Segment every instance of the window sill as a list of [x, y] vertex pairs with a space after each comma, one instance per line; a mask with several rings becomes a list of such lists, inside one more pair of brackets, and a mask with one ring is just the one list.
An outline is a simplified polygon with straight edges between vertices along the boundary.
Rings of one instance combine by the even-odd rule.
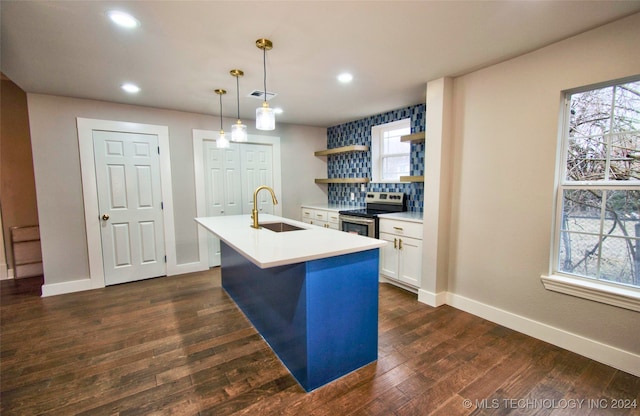
[[558, 275], [542, 275], [541, 278], [544, 287], [549, 290], [603, 303], [635, 311], [640, 312], [640, 291], [632, 288], [617, 287], [609, 284], [588, 279]]

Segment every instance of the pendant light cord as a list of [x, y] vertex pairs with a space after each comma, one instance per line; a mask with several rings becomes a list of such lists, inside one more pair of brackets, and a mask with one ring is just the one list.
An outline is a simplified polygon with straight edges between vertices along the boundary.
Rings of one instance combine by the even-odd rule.
[[222, 132], [223, 128], [223, 124], [222, 117], [223, 119], [222, 112], [222, 94], [219, 95], [220, 107], [220, 129]]
[[267, 100], [267, 85], [266, 62], [266, 45], [263, 49], [263, 64], [264, 84], [264, 101], [266, 104]]
[[239, 76], [240, 75], [236, 76], [237, 86], [237, 117], [239, 121], [240, 119], [240, 113], [239, 96]]

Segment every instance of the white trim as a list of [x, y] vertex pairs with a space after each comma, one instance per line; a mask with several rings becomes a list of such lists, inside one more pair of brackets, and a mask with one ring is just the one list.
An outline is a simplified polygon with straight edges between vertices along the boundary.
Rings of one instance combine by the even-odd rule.
[[0, 263], [0, 280], [6, 280], [14, 278], [13, 273], [13, 269], [8, 268], [8, 264], [6, 263]]
[[70, 293], [95, 289], [92, 279], [84, 279], [80, 280], [70, 281], [65, 282], [49, 284], [43, 284], [41, 289], [42, 291], [42, 297], [45, 297]]
[[[383, 133], [390, 130], [395, 130], [404, 128], [408, 128], [411, 133], [411, 117], [401, 119], [386, 123], [377, 125], [371, 127], [371, 151], [372, 183], [404, 183], [399, 180], [383, 180], [382, 155], [381, 145]], [[409, 143], [409, 150], [408, 154], [410, 159], [411, 153], [411, 147]], [[409, 162], [409, 169], [411, 166], [411, 159]], [[397, 154], [395, 155], [405, 155], [404, 154]]]
[[[542, 275], [541, 279], [545, 289], [640, 312], [640, 289], [632, 288], [627, 288], [623, 285], [605, 281], [563, 274], [558, 265], [560, 257], [563, 208], [564, 201], [563, 196], [564, 191], [574, 189], [581, 190], [598, 189], [603, 191], [614, 190], [633, 190], [638, 189], [637, 183], [622, 183], [614, 180], [574, 181], [566, 179], [569, 138], [571, 96], [579, 93], [596, 90], [607, 87], [614, 87], [631, 82], [640, 80], [639, 75], [593, 84], [563, 91], [561, 95], [559, 106], [556, 158], [556, 170], [554, 178], [554, 206], [551, 224], [552, 238], [550, 249], [550, 258], [548, 275]], [[615, 98], [609, 113], [613, 113], [618, 104]], [[609, 144], [611, 136], [619, 133], [609, 133], [604, 134]], [[600, 224], [604, 222], [605, 209], [601, 210]], [[598, 264], [602, 259], [602, 254], [598, 252]], [[609, 161], [607, 161], [605, 172], [609, 171]], [[604, 235], [602, 229], [597, 235]], [[600, 265], [598, 265], [598, 276], [600, 273]], [[598, 137], [592, 135], [584, 137]]]
[[184, 263], [175, 265], [174, 275], [197, 272], [203, 271], [208, 269], [207, 264], [203, 269], [202, 262], [198, 261], [196, 262]]
[[610, 285], [603, 282], [582, 278], [557, 275], [542, 275], [541, 278], [543, 284], [546, 289], [611, 305], [640, 312], [640, 290], [630, 288], [626, 288], [616, 285]]
[[[66, 282], [47, 286], [61, 287], [70, 291], [74, 291], [105, 287], [100, 231], [98, 202], [93, 143], [93, 130], [157, 135], [160, 149], [161, 188], [164, 208], [163, 212], [165, 253], [167, 257], [165, 273], [169, 275], [181, 273], [176, 262], [175, 231], [174, 223], [173, 204], [168, 126], [164, 126], [125, 122], [94, 119], [77, 118], [77, 123], [84, 205], [85, 209], [85, 220], [89, 261], [90, 285], [86, 288], [86, 283]], [[52, 289], [51, 294], [69, 293]], [[43, 297], [45, 292], [43, 285]]]
[[421, 288], [418, 291], [418, 301], [426, 304], [433, 307], [437, 307], [443, 305], [447, 303], [447, 292], [434, 293]]
[[[204, 162], [203, 143], [206, 140], [214, 141], [218, 135], [219, 131], [192, 129], [193, 143], [195, 187], [196, 195], [196, 217], [206, 217], [206, 195], [204, 179]], [[273, 186], [276, 197], [280, 203], [274, 207], [274, 215], [282, 216], [281, 169], [281, 158], [280, 137], [255, 135], [249, 134], [247, 143], [272, 145], [272, 151]], [[209, 264], [208, 257], [208, 231], [201, 226], [198, 226], [198, 246], [200, 270], [206, 270]]]
[[[206, 194], [204, 176], [204, 161], [203, 142], [208, 137], [215, 137], [212, 131], [193, 129], [192, 133], [193, 141], [194, 167], [194, 172], [196, 199], [196, 217], [206, 216]], [[208, 231], [198, 224], [197, 229], [198, 241], [199, 263], [202, 271], [208, 268]]]
[[[387, 283], [401, 288], [405, 290], [413, 293], [418, 294], [418, 288], [415, 287], [410, 285], [405, 284], [405, 283], [395, 279], [390, 278], [381, 274], [379, 274], [379, 282], [383, 283]], [[432, 306], [434, 305], [429, 305]]]
[[533, 337], [576, 353], [621, 370], [640, 377], [640, 355], [627, 351], [548, 325], [459, 295], [447, 293], [447, 304], [464, 311]]

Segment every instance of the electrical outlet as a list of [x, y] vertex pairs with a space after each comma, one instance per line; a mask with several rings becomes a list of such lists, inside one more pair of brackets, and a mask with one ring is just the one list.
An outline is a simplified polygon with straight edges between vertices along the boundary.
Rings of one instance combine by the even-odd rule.
[[365, 184], [361, 184], [361, 191], [364, 192], [366, 191], [366, 187]]
[[353, 201], [355, 200], [355, 195], [352, 191], [350, 194], [350, 200]]

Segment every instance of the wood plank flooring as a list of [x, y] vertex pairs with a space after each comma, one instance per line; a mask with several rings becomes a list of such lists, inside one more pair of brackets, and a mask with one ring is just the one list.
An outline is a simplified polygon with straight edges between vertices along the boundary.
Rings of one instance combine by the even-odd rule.
[[614, 399], [640, 402], [640, 382], [639, 378], [444, 305], [436, 309], [417, 302], [415, 295], [386, 284], [380, 285], [379, 336], [379, 360], [310, 393], [305, 393], [221, 288], [218, 268], [206, 272], [159, 278], [74, 294], [40, 298], [40, 278], [1, 281], [0, 414], [5, 415], [331, 415], [494, 415], [516, 414], [567, 415], [640, 415], [638, 408], [612, 409]]

